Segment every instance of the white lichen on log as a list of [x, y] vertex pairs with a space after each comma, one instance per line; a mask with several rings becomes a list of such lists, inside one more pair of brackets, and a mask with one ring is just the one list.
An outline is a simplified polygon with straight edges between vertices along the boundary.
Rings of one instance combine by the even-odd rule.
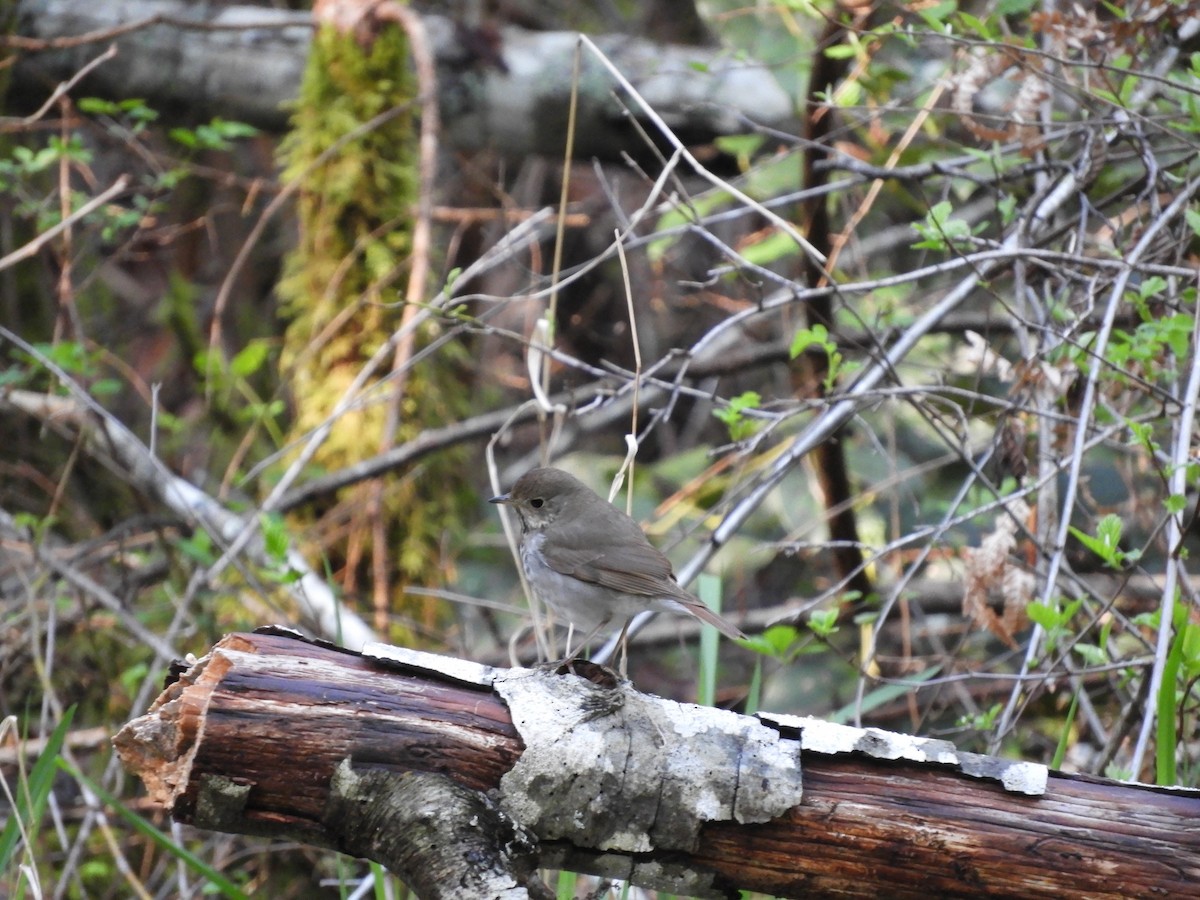
[[802, 792], [799, 747], [776, 730], [735, 713], [639, 694], [623, 682], [610, 689], [545, 671], [515, 670], [496, 679], [493, 687], [505, 700], [527, 750], [501, 781], [501, 803], [517, 819], [530, 825], [543, 840], [565, 839], [602, 850], [635, 853], [666, 849], [693, 850], [705, 822], [732, 821], [744, 824], [770, 821], [800, 803]]
[[1009, 760], [960, 751], [949, 741], [921, 737], [871, 728], [857, 728], [810, 717], [801, 717], [760, 712], [758, 719], [780, 728], [800, 731], [802, 750], [829, 755], [844, 753], [861, 753], [877, 759], [931, 763], [949, 766], [968, 776], [998, 781], [1007, 790], [1032, 796], [1041, 795], [1045, 792], [1049, 773], [1046, 766], [1029, 762]]

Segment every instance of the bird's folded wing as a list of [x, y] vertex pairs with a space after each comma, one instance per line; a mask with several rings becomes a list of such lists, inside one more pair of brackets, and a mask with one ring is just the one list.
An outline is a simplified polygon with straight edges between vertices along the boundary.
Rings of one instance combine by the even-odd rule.
[[649, 544], [622, 546], [619, 551], [598, 547], [567, 549], [543, 545], [542, 551], [546, 564], [559, 573], [625, 593], [655, 597], [668, 596], [680, 589], [675, 586], [670, 561]]

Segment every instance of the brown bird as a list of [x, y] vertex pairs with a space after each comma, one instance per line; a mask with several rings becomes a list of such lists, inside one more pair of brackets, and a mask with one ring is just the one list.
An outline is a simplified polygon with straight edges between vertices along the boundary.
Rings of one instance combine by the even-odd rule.
[[689, 614], [716, 627], [723, 634], [736, 640], [746, 636], [719, 616], [677, 583], [669, 560], [652, 546], [637, 523], [570, 474], [557, 468], [543, 467], [531, 470], [516, 481], [510, 492], [493, 498], [489, 502], [510, 505], [521, 520], [520, 556], [525, 576], [536, 596], [573, 627], [588, 630], [580, 648], [605, 627], [622, 622], [622, 638], [630, 617], [649, 608]]

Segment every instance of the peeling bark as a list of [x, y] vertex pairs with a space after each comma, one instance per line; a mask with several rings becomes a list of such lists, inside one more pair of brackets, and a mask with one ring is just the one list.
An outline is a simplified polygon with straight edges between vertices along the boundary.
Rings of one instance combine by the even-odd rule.
[[535, 842], [542, 865], [628, 879], [636, 884], [693, 896], [733, 896], [740, 888], [783, 896], [1122, 897], [1189, 893], [1200, 880], [1200, 792], [1162, 789], [1061, 775], [1037, 765], [960, 753], [950, 743], [781, 715], [750, 717], [646, 696], [613, 679], [593, 681], [547, 669], [503, 670], [384, 645], [368, 645], [361, 655], [275, 633], [233, 634], [180, 673], [147, 715], [128, 724], [114, 740], [123, 760], [179, 821], [234, 832], [285, 836], [380, 860], [424, 896], [494, 896], [535, 896], [540, 886], [531, 875]]
[[456, 900], [463, 897], [486, 897], [498, 900], [550, 900], [555, 894], [536, 877], [536, 841], [530, 832], [502, 811], [485, 793], [464, 788], [446, 776], [410, 771], [396, 773], [380, 770], [357, 773], [346, 759], [335, 769], [327, 815], [341, 835], [343, 851], [379, 861], [393, 871], [402, 872], [415, 893], [427, 900]]

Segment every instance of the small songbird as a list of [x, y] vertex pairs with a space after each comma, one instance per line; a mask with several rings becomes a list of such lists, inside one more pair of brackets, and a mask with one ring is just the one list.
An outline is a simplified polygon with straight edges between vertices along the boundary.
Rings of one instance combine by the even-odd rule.
[[676, 582], [670, 561], [652, 546], [637, 523], [569, 473], [552, 467], [534, 468], [518, 479], [509, 493], [491, 498], [490, 502], [511, 505], [521, 520], [520, 556], [526, 578], [537, 598], [575, 628], [588, 631], [580, 647], [608, 625], [627, 624], [629, 618], [644, 610], [653, 609], [689, 614], [716, 627], [723, 634], [736, 640], [746, 636], [719, 616]]

